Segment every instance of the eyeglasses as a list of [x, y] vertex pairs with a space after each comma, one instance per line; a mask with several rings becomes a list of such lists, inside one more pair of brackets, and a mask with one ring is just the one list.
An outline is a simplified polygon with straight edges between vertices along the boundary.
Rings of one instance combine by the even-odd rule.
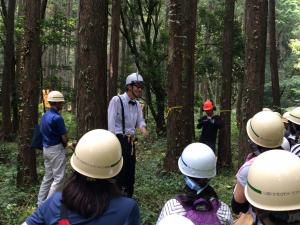
[[139, 88], [143, 89], [144, 88], [143, 84], [135, 83], [137, 84], [133, 84], [133, 86], [137, 87], [135, 88]]

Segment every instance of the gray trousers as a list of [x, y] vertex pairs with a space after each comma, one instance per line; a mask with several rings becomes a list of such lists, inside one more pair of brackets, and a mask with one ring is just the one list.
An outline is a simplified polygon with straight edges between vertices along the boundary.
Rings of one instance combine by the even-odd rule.
[[55, 192], [62, 187], [64, 177], [65, 169], [65, 165], [66, 159], [65, 150], [62, 144], [58, 144], [58, 145], [47, 147], [49, 148], [43, 148], [43, 153], [45, 170], [45, 174], [42, 181], [39, 192], [37, 205], [39, 206], [48, 198]]

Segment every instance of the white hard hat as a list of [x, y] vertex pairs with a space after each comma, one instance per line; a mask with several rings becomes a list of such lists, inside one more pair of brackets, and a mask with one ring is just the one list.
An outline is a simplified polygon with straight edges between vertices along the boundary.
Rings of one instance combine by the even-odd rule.
[[88, 132], [82, 136], [77, 145], [73, 154], [71, 158], [71, 165], [75, 171], [88, 177], [104, 179], [113, 177], [117, 175], [120, 171], [123, 165], [123, 160], [121, 146], [119, 141], [115, 135], [109, 131], [101, 129], [97, 129]]
[[192, 143], [187, 146], [183, 151], [179, 159], [178, 160], [178, 166], [182, 174], [183, 174], [190, 177], [199, 178], [210, 178], [215, 176], [216, 174], [216, 157], [213, 151], [210, 147], [205, 144], [201, 143]]
[[140, 74], [136, 73], [131, 73], [133, 74], [128, 75], [126, 79], [126, 85], [128, 85], [138, 83], [143, 83], [143, 81], [144, 83], [143, 78]]
[[250, 166], [247, 180], [247, 184], [245, 187], [245, 195], [250, 204], [257, 208], [272, 211], [287, 211], [300, 209], [300, 158], [288, 151], [280, 150], [270, 150], [261, 154], [256, 158], [251, 166]]
[[300, 107], [298, 107], [294, 109], [293, 110], [286, 114], [286, 118], [290, 121], [296, 124], [300, 125]]
[[192, 221], [185, 217], [181, 215], [175, 214], [173, 214], [171, 215], [166, 216], [162, 219], [161, 219], [157, 225], [194, 225], [194, 223]]
[[64, 97], [62, 93], [58, 91], [51, 91], [48, 95], [47, 101], [50, 102], [64, 102]]
[[287, 118], [289, 114], [289, 112], [285, 112], [282, 116], [282, 122], [284, 123], [288, 123], [288, 119]]
[[267, 148], [275, 148], [280, 146], [282, 142], [284, 134], [284, 126], [281, 119], [278, 115], [278, 114], [271, 111], [262, 111], [257, 113], [252, 117], [252, 118], [248, 120], [246, 128], [248, 136], [253, 142], [259, 146], [261, 146]]
[[287, 150], [290, 151], [291, 147], [290, 148], [290, 144], [287, 138], [284, 137], [282, 142], [281, 147], [283, 150]]

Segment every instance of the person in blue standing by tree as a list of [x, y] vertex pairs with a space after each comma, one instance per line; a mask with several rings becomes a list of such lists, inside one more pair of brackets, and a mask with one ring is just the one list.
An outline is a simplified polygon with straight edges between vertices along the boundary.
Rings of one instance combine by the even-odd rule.
[[216, 110], [216, 108], [212, 100], [206, 100], [202, 105], [202, 110], [205, 111], [206, 115], [205, 115], [199, 119], [197, 127], [199, 129], [203, 128], [202, 129], [202, 133], [201, 133], [199, 142], [202, 143], [207, 144], [215, 153], [216, 149], [216, 142], [218, 131], [219, 129], [223, 127], [223, 122], [220, 116], [218, 115], [214, 115], [214, 110]]
[[149, 134], [146, 128], [146, 124], [143, 117], [142, 107], [137, 99], [141, 97], [144, 83], [143, 77], [137, 73], [131, 73], [126, 79], [126, 91], [123, 95], [114, 96], [111, 100], [109, 104], [108, 111], [108, 130], [115, 134], [119, 140], [121, 144], [122, 148], [122, 152], [124, 160], [124, 165], [120, 173], [117, 178], [118, 183], [120, 186], [124, 194], [129, 197], [132, 197], [134, 191], [135, 173], [136, 156], [135, 149], [136, 131], [137, 127], [145, 137]]
[[59, 111], [61, 111], [64, 103], [64, 97], [62, 93], [58, 91], [51, 91], [48, 96], [48, 101], [50, 105], [50, 109], [42, 115], [40, 130], [42, 135], [43, 141], [43, 154], [44, 160], [45, 172], [39, 192], [37, 205], [39, 206], [56, 191], [62, 186], [64, 177], [66, 156], [65, 155], [65, 147], [67, 146], [68, 140], [67, 129], [66, 129], [63, 117], [60, 115]]
[[140, 225], [140, 217], [139, 208], [135, 200], [121, 196], [120, 190], [116, 184], [114, 178], [120, 171], [123, 165], [123, 158], [120, 143], [114, 134], [106, 130], [101, 129], [97, 129], [88, 132], [81, 137], [70, 160], [73, 172], [61, 192], [56, 192], [49, 198], [30, 216], [26, 220], [22, 225], [84, 225]]

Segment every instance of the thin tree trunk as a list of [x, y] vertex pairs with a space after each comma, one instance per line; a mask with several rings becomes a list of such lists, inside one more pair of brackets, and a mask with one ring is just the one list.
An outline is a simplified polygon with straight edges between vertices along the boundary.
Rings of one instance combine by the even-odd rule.
[[112, 11], [111, 32], [110, 52], [109, 73], [109, 80], [108, 85], [109, 83], [108, 90], [108, 99], [110, 99], [115, 95], [117, 94], [117, 86], [118, 74], [119, 54], [119, 38], [120, 22], [120, 18], [121, 0], [112, 0]]
[[232, 83], [232, 79], [233, 57], [233, 42], [234, 44], [233, 36], [234, 16], [235, 0], [225, 0], [224, 26], [223, 37], [223, 45], [222, 68], [222, 78], [221, 101], [221, 112], [220, 116], [224, 122], [224, 126], [219, 132], [218, 157], [218, 164], [222, 166], [230, 166], [232, 162], [231, 159], [231, 105]]
[[2, 11], [4, 16], [5, 32], [4, 56], [4, 66], [2, 82], [2, 124], [0, 136], [1, 139], [7, 140], [11, 139], [12, 133], [11, 107], [12, 87], [12, 83], [15, 79], [15, 58], [14, 53], [15, 55], [14, 36], [14, 26], [15, 10], [16, 0], [9, 0], [7, 9], [4, 0], [1, 0]]
[[269, 16], [268, 21], [269, 27], [269, 36], [270, 56], [270, 65], [271, 73], [272, 89], [273, 105], [273, 109], [277, 109], [275, 110], [279, 112], [281, 111], [280, 102], [280, 90], [279, 83], [278, 68], [278, 64], [277, 59], [278, 59], [277, 55], [276, 38], [276, 31], [275, 22], [276, 18], [275, 11], [275, 0], [269, 0]]

